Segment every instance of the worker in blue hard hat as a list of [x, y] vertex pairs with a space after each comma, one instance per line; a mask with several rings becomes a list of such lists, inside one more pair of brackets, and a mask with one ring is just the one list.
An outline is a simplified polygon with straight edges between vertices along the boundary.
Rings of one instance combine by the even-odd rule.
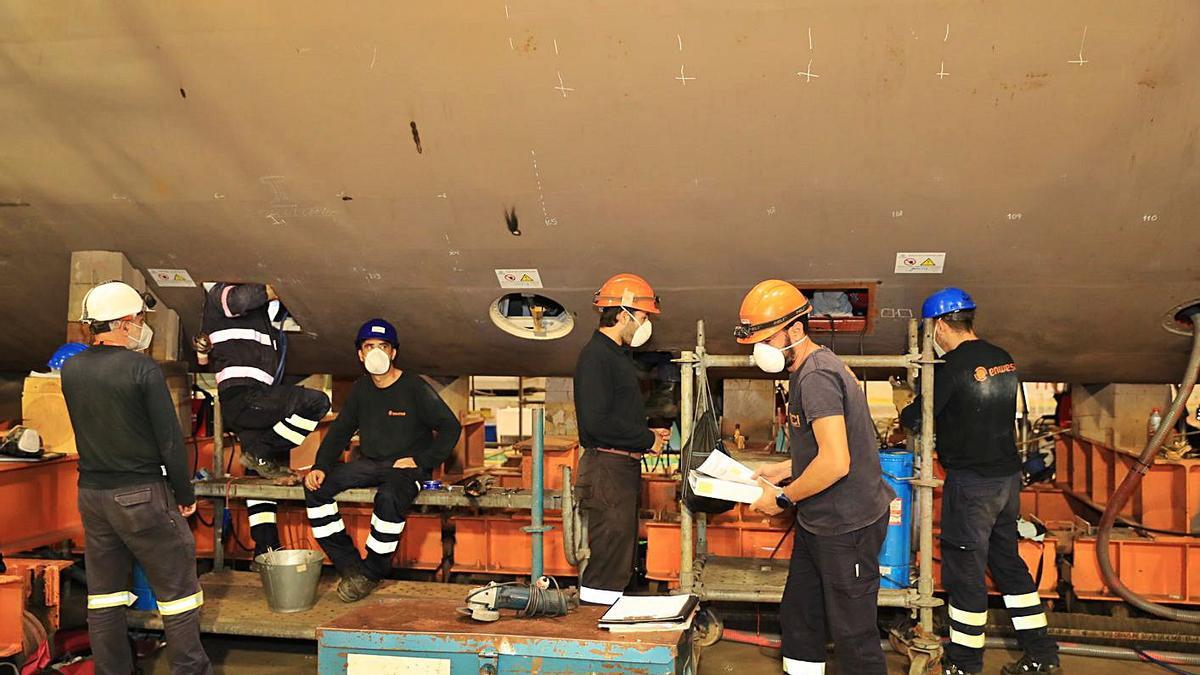
[[[318, 450], [312, 471], [304, 478], [305, 502], [314, 537], [331, 559], [341, 578], [336, 593], [343, 602], [354, 602], [368, 596], [391, 570], [391, 562], [405, 526], [407, 512], [431, 473], [448, 459], [459, 438], [462, 424], [434, 389], [419, 374], [398, 368], [394, 363], [399, 343], [396, 327], [382, 319], [372, 319], [361, 326], [355, 342], [359, 359], [367, 373], [356, 382]], [[339, 513], [335, 496], [346, 489], [377, 487], [365, 559], [359, 555]], [[338, 461], [357, 432], [362, 456], [345, 464]]]
[[[1047, 631], [1047, 620], [1035, 583], [1018, 552], [1018, 522], [1022, 481], [1021, 461], [1015, 438], [1016, 403], [1020, 380], [1013, 358], [1003, 349], [978, 337], [974, 327], [976, 304], [967, 291], [948, 287], [929, 296], [923, 305], [921, 318], [932, 321], [934, 347], [942, 362], [935, 366], [933, 407], [938, 458], [946, 471], [941, 518], [942, 582], [948, 594], [950, 636], [942, 671], [946, 675], [982, 673], [988, 603], [987, 570], [1000, 591], [1025, 655], [1001, 670], [1006, 675], [1022, 673], [1061, 673], [1057, 644]], [[901, 424], [915, 431], [921, 427], [922, 401], [919, 396], [900, 412]]]

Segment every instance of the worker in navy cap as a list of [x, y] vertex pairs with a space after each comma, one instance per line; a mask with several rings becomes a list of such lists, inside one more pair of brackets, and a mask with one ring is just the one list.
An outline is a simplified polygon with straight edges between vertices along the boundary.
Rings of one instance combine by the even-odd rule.
[[[949, 595], [950, 638], [942, 671], [945, 675], [981, 673], [983, 669], [984, 628], [987, 621], [988, 593], [985, 576], [988, 571], [1002, 594], [1024, 654], [1019, 661], [1004, 666], [1001, 673], [1061, 673], [1056, 642], [1048, 635], [1046, 618], [1036, 585], [1018, 551], [1018, 523], [1022, 475], [1014, 428], [1019, 376], [1014, 360], [1006, 351], [978, 337], [974, 329], [976, 305], [970, 295], [958, 288], [943, 288], [924, 301], [921, 317], [932, 321], [935, 352], [944, 362], [935, 366], [934, 409], [938, 459], [946, 471], [941, 518], [942, 582]], [[901, 411], [901, 424], [916, 431], [921, 427], [922, 400], [918, 397]]]
[[[312, 471], [304, 479], [306, 507], [313, 533], [341, 576], [336, 595], [344, 602], [360, 601], [372, 592], [391, 570], [391, 562], [405, 526], [407, 513], [421, 489], [421, 484], [449, 457], [461, 434], [460, 421], [437, 393], [420, 375], [394, 365], [399, 340], [395, 327], [384, 319], [373, 319], [363, 324], [355, 338], [358, 357], [367, 373], [356, 382], [318, 450]], [[346, 489], [377, 487], [365, 559], [359, 555], [340, 515], [334, 496]], [[355, 434], [359, 435], [361, 457], [346, 463], [338, 462]]]

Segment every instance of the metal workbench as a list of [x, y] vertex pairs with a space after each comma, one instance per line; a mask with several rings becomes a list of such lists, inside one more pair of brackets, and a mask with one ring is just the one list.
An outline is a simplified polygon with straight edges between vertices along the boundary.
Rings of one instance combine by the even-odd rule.
[[506, 617], [494, 623], [477, 622], [457, 614], [455, 600], [384, 600], [364, 606], [317, 628], [319, 672], [323, 675], [341, 674], [362, 675], [381, 672], [432, 675], [514, 675], [518, 673], [587, 673], [606, 672], [648, 675], [693, 675], [697, 670], [689, 631], [614, 633], [596, 627], [606, 607], [583, 606], [563, 617], [524, 619]]

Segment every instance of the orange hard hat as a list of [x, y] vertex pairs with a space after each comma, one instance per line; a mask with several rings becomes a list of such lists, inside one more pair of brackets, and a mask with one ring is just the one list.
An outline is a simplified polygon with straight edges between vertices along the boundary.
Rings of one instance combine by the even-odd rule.
[[739, 323], [733, 330], [739, 344], [751, 344], [762, 342], [781, 330], [797, 318], [811, 313], [812, 309], [809, 301], [800, 290], [790, 283], [782, 280], [773, 279], [761, 282], [749, 291], [743, 300], [739, 313]]
[[593, 304], [597, 307], [624, 307], [643, 311], [654, 314], [660, 313], [660, 307], [659, 298], [646, 280], [638, 275], [630, 273], [621, 273], [610, 278], [595, 292]]

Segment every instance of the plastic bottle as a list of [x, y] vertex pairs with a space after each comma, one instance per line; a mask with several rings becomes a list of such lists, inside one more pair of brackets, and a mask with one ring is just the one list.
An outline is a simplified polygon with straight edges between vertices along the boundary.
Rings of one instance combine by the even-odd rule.
[[1153, 437], [1161, 425], [1162, 421], [1162, 417], [1159, 408], [1153, 408], [1149, 418], [1148, 429], [1148, 438]]

